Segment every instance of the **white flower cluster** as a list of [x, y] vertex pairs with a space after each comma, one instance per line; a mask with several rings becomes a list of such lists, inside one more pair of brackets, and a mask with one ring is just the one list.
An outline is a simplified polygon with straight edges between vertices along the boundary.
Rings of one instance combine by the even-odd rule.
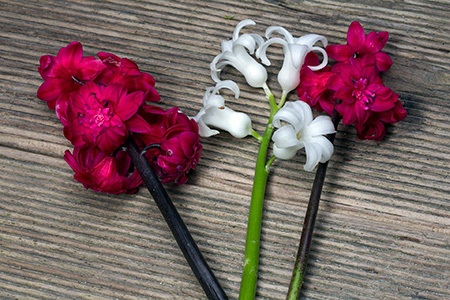
[[[225, 100], [219, 93], [222, 88], [226, 88], [232, 91], [237, 99], [239, 95], [239, 88], [236, 83], [230, 80], [222, 81], [220, 78], [223, 68], [229, 64], [243, 74], [247, 82], [251, 87], [263, 89], [268, 97], [271, 93], [266, 83], [268, 76], [266, 69], [263, 65], [269, 66], [270, 62], [267, 57], [266, 52], [268, 47], [273, 44], [283, 45], [284, 61], [277, 78], [282, 90], [282, 99], [300, 84], [300, 70], [307, 54], [312, 51], [320, 52], [324, 60], [317, 66], [308, 66], [313, 70], [319, 70], [328, 64], [328, 58], [324, 49], [314, 45], [320, 41], [325, 48], [328, 40], [323, 36], [315, 34], [309, 34], [296, 39], [284, 27], [274, 26], [268, 27], [265, 34], [266, 40], [258, 34], [240, 34], [241, 29], [249, 25], [256, 25], [253, 20], [243, 20], [236, 26], [231, 40], [223, 41], [221, 45], [221, 53], [214, 58], [210, 65], [212, 79], [216, 82], [215, 87], [208, 88], [203, 98], [203, 107], [194, 118], [199, 125], [200, 136], [207, 137], [220, 133], [211, 127], [226, 131], [238, 138], [242, 138], [252, 134], [252, 125], [250, 117], [244, 113], [235, 111], [225, 106]], [[274, 117], [273, 124], [277, 129], [272, 139], [274, 143], [274, 155], [281, 159], [291, 159], [299, 149], [305, 148], [307, 155], [305, 170], [312, 170], [318, 162], [324, 162], [330, 159], [333, 152], [333, 146], [324, 135], [336, 132], [329, 116], [321, 116], [313, 120], [311, 109], [309, 105], [300, 101], [286, 103]], [[271, 37], [275, 32], [283, 37]], [[257, 61], [257, 59], [261, 60], [262, 64]], [[281, 124], [282, 120], [287, 124]]]
[[[272, 138], [274, 142], [273, 152], [276, 157], [282, 159], [289, 159], [293, 158], [299, 149], [305, 148], [307, 161], [303, 168], [307, 171], [312, 171], [319, 162], [324, 163], [330, 159], [334, 150], [334, 145], [323, 135], [335, 133], [335, 128], [329, 116], [322, 115], [313, 119], [312, 111], [309, 105], [302, 101], [296, 101], [294, 102], [288, 102], [278, 111], [273, 120], [273, 124], [277, 129]], [[287, 124], [282, 125], [282, 121]]]

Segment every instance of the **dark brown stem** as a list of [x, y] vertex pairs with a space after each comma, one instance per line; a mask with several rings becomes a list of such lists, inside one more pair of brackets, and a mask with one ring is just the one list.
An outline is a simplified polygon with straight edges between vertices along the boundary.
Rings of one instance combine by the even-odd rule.
[[159, 209], [165, 219], [175, 238], [187, 261], [209, 299], [213, 300], [224, 300], [228, 299], [225, 293], [218, 282], [212, 271], [203, 257], [198, 247], [166, 191], [150, 165], [141, 152], [141, 151], [132, 138], [129, 138], [125, 146], [135, 166], [139, 172], [146, 186], [151, 194]]
[[[305, 217], [297, 255], [287, 297], [286, 299], [295, 300], [299, 298], [306, 271], [307, 263], [312, 240], [315, 223], [319, 208], [319, 204], [326, 173], [328, 162], [323, 163], [319, 163], [311, 191], [310, 197]], [[340, 121], [340, 117], [337, 111], [335, 110], [332, 117], [333, 124], [336, 129]], [[328, 135], [328, 138], [333, 144], [334, 142], [335, 134]]]

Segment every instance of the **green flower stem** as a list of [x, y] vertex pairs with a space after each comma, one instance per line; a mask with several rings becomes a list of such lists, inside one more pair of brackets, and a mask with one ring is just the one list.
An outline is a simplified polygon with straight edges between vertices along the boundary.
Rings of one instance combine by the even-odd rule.
[[266, 164], [266, 168], [268, 172], [269, 170], [269, 169], [272, 164], [276, 159], [276, 156], [272, 155], [268, 160]]
[[149, 163], [141, 153], [141, 151], [130, 136], [125, 145], [127, 151], [140, 174], [146, 186], [151, 194], [161, 213], [166, 221], [182, 252], [204, 291], [208, 299], [213, 300], [227, 300], [228, 298], [205, 260], [196, 243], [167, 193]]
[[256, 164], [253, 187], [248, 218], [246, 244], [243, 269], [240, 291], [239, 299], [244, 300], [254, 299], [256, 292], [258, 273], [261, 226], [263, 211], [263, 204], [265, 195], [267, 179], [270, 171], [266, 168], [266, 164], [268, 148], [274, 129], [270, 121], [263, 135], [258, 154]]
[[241, 282], [239, 300], [245, 300], [254, 299], [256, 292], [258, 275], [260, 246], [261, 228], [264, 201], [267, 181], [269, 173], [269, 167], [275, 159], [272, 157], [268, 159], [268, 149], [274, 130], [272, 123], [273, 117], [279, 109], [271, 93], [268, 98], [271, 109], [271, 113], [264, 133], [262, 137], [257, 157], [254, 178], [252, 193], [248, 218], [246, 243], [242, 277]]
[[278, 109], [282, 108], [284, 105], [287, 98], [287, 94], [283, 93], [282, 97], [281, 97], [280, 101], [277, 105]]
[[[318, 212], [320, 199], [326, 173], [328, 162], [323, 163], [319, 163], [316, 173], [305, 217], [301, 236], [293, 272], [286, 300], [298, 300], [300, 295], [306, 272], [307, 261], [312, 240], [315, 223]], [[331, 118], [336, 129], [341, 118], [335, 109]], [[335, 134], [328, 135], [330, 142], [334, 143]]]
[[259, 136], [259, 133], [252, 129], [251, 131], [251, 135], [255, 138], [260, 142], [261, 142], [263, 138], [260, 134]]

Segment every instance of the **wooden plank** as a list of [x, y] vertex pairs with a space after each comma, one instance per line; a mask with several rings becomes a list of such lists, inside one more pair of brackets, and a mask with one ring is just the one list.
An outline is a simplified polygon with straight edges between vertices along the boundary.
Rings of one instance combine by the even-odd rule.
[[[204, 295], [152, 200], [144, 189], [135, 195], [109, 196], [87, 191], [72, 179], [72, 172], [61, 157], [70, 144], [64, 139], [58, 120], [35, 95], [42, 81], [37, 71], [39, 56], [55, 53], [72, 40], [80, 41], [89, 56], [104, 50], [135, 60], [142, 70], [154, 74], [164, 107], [177, 106], [191, 116], [198, 111], [205, 88], [213, 84], [209, 74], [209, 62], [220, 52], [220, 41], [230, 38], [235, 25], [241, 20], [251, 18], [258, 23], [253, 29], [261, 35], [268, 25], [281, 25], [297, 35], [316, 33], [326, 35], [331, 43], [344, 43], [348, 25], [354, 20], [359, 20], [368, 31], [389, 31], [390, 39], [385, 49], [393, 57], [394, 67], [384, 76], [386, 84], [399, 93], [409, 114], [406, 120], [389, 128], [387, 138], [379, 143], [356, 140], [354, 129], [341, 126], [337, 135], [336, 150], [329, 167], [320, 209], [303, 299], [450, 299], [450, 143], [449, 124], [450, 50], [448, 38], [450, 31], [450, 4], [445, 0], [375, 1], [343, 1], [329, 0], [307, 1], [219, 1], [117, 1], [29, 1], [0, 0], [0, 195], [0, 299], [204, 299]], [[240, 140], [222, 134], [202, 141], [204, 148], [202, 159], [186, 186], [168, 186], [168, 191], [230, 299], [236, 299], [238, 295], [252, 177], [257, 145], [251, 138]], [[285, 299], [313, 175], [302, 171], [304, 157], [300, 155], [291, 161], [276, 162], [272, 169], [264, 214], [261, 267], [257, 299]], [[229, 69], [225, 75], [237, 82], [242, 90], [240, 99], [226, 99], [232, 108], [249, 112], [258, 130], [262, 130], [268, 111], [262, 92], [247, 87], [238, 73]], [[281, 53], [273, 53], [273, 73], [280, 65]], [[275, 79], [270, 80], [273, 91], [279, 92]]]

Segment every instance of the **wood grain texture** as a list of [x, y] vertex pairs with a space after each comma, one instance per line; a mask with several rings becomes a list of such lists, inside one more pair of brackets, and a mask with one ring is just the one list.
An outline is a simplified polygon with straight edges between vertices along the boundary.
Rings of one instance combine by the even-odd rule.
[[[209, 62], [219, 53], [221, 40], [230, 38], [235, 25], [241, 20], [251, 18], [258, 23], [253, 29], [261, 35], [268, 25], [284, 26], [296, 35], [315, 33], [326, 35], [331, 43], [343, 43], [348, 25], [354, 20], [361, 22], [367, 31], [389, 31], [390, 39], [385, 49], [393, 57], [394, 65], [384, 78], [387, 85], [398, 92], [409, 113], [406, 120], [389, 128], [387, 138], [381, 143], [355, 140], [354, 128], [339, 127], [335, 153], [329, 166], [320, 208], [303, 299], [450, 299], [450, 80], [450, 4], [447, 0], [358, 1], [310, 0], [300, 1], [223, 0], [203, 1], [186, 0], [180, 1], [82, 1], [16, 1], [0, 0], [0, 299], [204, 299], [204, 295], [146, 189], [133, 196], [109, 196], [87, 191], [72, 179], [73, 173], [61, 157], [70, 144], [63, 138], [61, 125], [51, 111], [34, 95], [42, 81], [37, 71], [39, 56], [54, 53], [73, 40], [81, 41], [88, 56], [104, 50], [135, 60], [142, 70], [154, 74], [164, 107], [177, 106], [190, 115], [197, 113], [206, 87], [213, 85], [209, 72]], [[168, 190], [210, 265], [231, 299], [237, 299], [244, 247], [248, 206], [257, 144], [251, 139], [237, 140], [226, 134], [202, 140], [204, 148], [202, 159], [186, 186], [168, 186]], [[257, 299], [285, 299], [313, 175], [302, 171], [304, 157], [300, 155], [293, 160], [278, 162], [272, 168], [264, 213], [261, 269]], [[242, 90], [240, 99], [226, 99], [233, 109], [250, 112], [257, 129], [261, 129], [267, 115], [267, 105], [261, 92], [245, 86], [242, 78], [230, 68], [226, 75], [238, 82]], [[270, 72], [275, 72], [280, 65], [280, 53], [276, 53]], [[272, 79], [273, 90], [277, 93], [276, 80]]]

